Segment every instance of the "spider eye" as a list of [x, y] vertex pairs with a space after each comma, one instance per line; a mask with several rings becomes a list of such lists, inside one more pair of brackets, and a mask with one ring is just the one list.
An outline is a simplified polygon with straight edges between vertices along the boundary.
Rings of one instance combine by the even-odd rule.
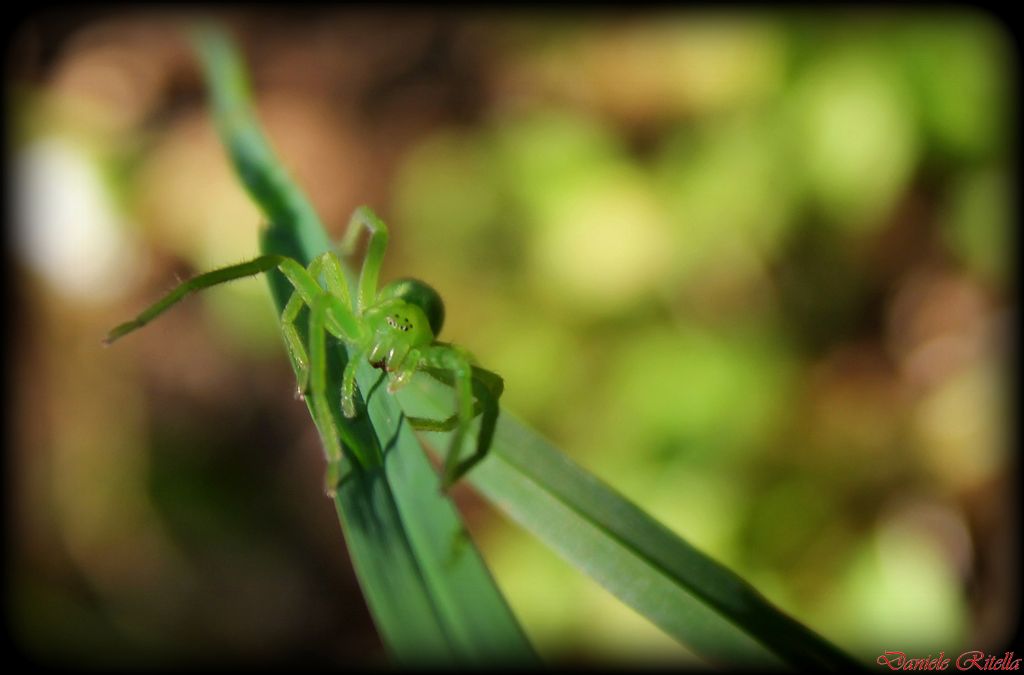
[[385, 317], [386, 321], [391, 328], [399, 330], [403, 332], [409, 332], [413, 327], [413, 322], [409, 317], [396, 314]]
[[[419, 307], [427, 317], [433, 335], [438, 335], [443, 324], [445, 312], [443, 303], [437, 291], [425, 283], [415, 279], [400, 279], [383, 286], [378, 295], [379, 300], [392, 299], [399, 299]], [[401, 330], [411, 330], [412, 326], [407, 327]]]

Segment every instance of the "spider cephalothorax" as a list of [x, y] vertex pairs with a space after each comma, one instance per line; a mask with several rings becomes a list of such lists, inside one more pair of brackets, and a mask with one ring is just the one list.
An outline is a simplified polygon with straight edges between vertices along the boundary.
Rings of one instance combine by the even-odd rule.
[[376, 302], [366, 309], [363, 316], [372, 344], [366, 357], [374, 367], [391, 372], [398, 371], [406, 359], [416, 355], [415, 350], [433, 343], [443, 324], [444, 308], [439, 294], [424, 282], [414, 279], [402, 279], [385, 285], [378, 294]]
[[[503, 384], [499, 376], [474, 365], [467, 351], [436, 339], [444, 322], [445, 310], [439, 293], [427, 284], [416, 279], [400, 279], [377, 289], [378, 277], [388, 238], [388, 229], [368, 207], [355, 210], [341, 245], [343, 254], [352, 253], [363, 228], [371, 232], [354, 299], [337, 254], [324, 252], [305, 267], [295, 259], [277, 255], [264, 255], [250, 261], [203, 274], [183, 283], [132, 320], [113, 328], [105, 339], [108, 344], [152, 320], [188, 294], [214, 285], [278, 268], [296, 289], [282, 312], [281, 325], [285, 343], [299, 379], [299, 392], [309, 393], [314, 414], [320, 427], [328, 461], [327, 488], [332, 493], [340, 478], [341, 447], [326, 393], [326, 335], [331, 335], [347, 345], [350, 357], [342, 374], [341, 408], [345, 417], [355, 417], [356, 369], [364, 359], [387, 374], [390, 393], [405, 385], [418, 370], [453, 386], [456, 396], [456, 411], [449, 419], [441, 421], [410, 417], [406, 418], [415, 428], [453, 432], [441, 483], [446, 489], [486, 454], [493, 436]], [[483, 413], [475, 452], [467, 460], [458, 461], [463, 439], [474, 416]], [[308, 352], [294, 324], [300, 312], [305, 306], [310, 308]]]
[[410, 278], [404, 278], [386, 284], [377, 295], [378, 304], [391, 300], [399, 300], [415, 306], [420, 309], [426, 318], [433, 336], [438, 336], [444, 323], [445, 311], [443, 302], [438, 292], [432, 287], [421, 280]]

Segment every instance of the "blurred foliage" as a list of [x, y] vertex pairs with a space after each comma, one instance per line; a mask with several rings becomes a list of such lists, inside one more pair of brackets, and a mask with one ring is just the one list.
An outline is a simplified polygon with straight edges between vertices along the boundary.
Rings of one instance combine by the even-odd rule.
[[[974, 11], [591, 14], [434, 15], [321, 10], [307, 15], [240, 11], [229, 15], [251, 61], [258, 107], [269, 136], [337, 235], [357, 203], [371, 203], [393, 227], [393, 245], [384, 274], [422, 276], [439, 289], [449, 306], [445, 338], [465, 345], [506, 380], [506, 405], [662, 521], [743, 575], [791, 614], [868, 660], [887, 648], [928, 652], [1000, 648], [1015, 615], [1017, 534], [1006, 511], [1016, 490], [1007, 430], [1012, 288], [1013, 47], [999, 22]], [[104, 352], [97, 345], [105, 330], [160, 294], [179, 276], [255, 254], [258, 215], [232, 177], [210, 123], [195, 65], [178, 28], [185, 15], [155, 11], [35, 16], [21, 27], [10, 53], [7, 85], [18, 286], [12, 350], [12, 548], [10, 619], [21, 644], [35, 655], [87, 664], [308, 658], [335, 663], [378, 662], [383, 656], [338, 539], [330, 502], [319, 497], [320, 455], [280, 349], [272, 307], [259, 280], [218, 289], [162, 318], [158, 329]], [[455, 492], [503, 589], [540, 650], [557, 661], [688, 661], [691, 656], [461, 489]]]

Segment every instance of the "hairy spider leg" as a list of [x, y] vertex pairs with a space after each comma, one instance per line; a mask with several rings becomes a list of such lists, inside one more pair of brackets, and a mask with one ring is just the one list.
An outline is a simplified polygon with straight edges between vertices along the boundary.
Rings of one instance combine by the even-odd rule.
[[297, 292], [308, 305], [315, 296], [323, 292], [314, 278], [294, 259], [278, 255], [263, 255], [249, 261], [229, 266], [198, 275], [180, 284], [133, 319], [117, 326], [110, 331], [103, 341], [107, 345], [144, 326], [189, 295], [204, 289], [234, 280], [269, 271], [276, 267], [282, 271], [295, 288]]
[[[456, 465], [451, 474], [445, 478], [443, 485], [445, 489], [455, 483], [480, 461], [486, 457], [492, 443], [499, 411], [498, 401], [504, 389], [503, 379], [495, 373], [474, 365], [472, 369], [472, 389], [475, 400], [472, 413], [473, 418], [482, 414], [475, 450], [472, 455]], [[450, 431], [456, 428], [459, 422], [459, 414], [457, 413], [444, 420], [438, 420], [410, 416], [405, 419], [414, 429], [439, 432]], [[423, 372], [449, 386], [453, 384], [454, 379], [451, 371], [428, 367], [424, 367]]]
[[180, 284], [162, 298], [139, 314], [136, 318], [118, 325], [109, 331], [103, 342], [106, 346], [124, 336], [144, 326], [190, 294], [229, 281], [254, 275], [268, 271], [283, 264], [288, 258], [276, 255], [264, 255], [249, 261], [211, 271], [192, 278]]
[[369, 231], [370, 237], [360, 274], [356, 302], [353, 309], [357, 316], [361, 316], [368, 308], [376, 302], [379, 275], [384, 255], [388, 244], [389, 234], [386, 224], [367, 206], [361, 206], [353, 212], [340, 246], [344, 255], [352, 255], [363, 227]]

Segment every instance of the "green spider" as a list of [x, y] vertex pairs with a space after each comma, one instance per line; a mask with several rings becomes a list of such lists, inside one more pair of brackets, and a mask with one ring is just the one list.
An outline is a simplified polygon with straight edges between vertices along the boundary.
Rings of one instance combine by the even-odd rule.
[[[191, 293], [239, 278], [279, 269], [295, 288], [280, 317], [286, 348], [297, 372], [300, 395], [309, 394], [325, 446], [327, 492], [332, 495], [340, 482], [342, 450], [326, 393], [326, 333], [346, 343], [350, 357], [342, 375], [341, 406], [345, 418], [355, 417], [356, 367], [364, 357], [374, 367], [387, 372], [390, 394], [407, 384], [418, 370], [455, 387], [456, 412], [446, 420], [405, 417], [413, 428], [434, 431], [453, 431], [440, 485], [445, 491], [486, 455], [493, 438], [503, 380], [496, 374], [474, 365], [471, 355], [460, 347], [437, 340], [445, 315], [442, 299], [432, 287], [416, 279], [399, 279], [378, 289], [378, 277], [388, 240], [388, 228], [366, 205], [354, 211], [340, 247], [343, 256], [353, 253], [363, 227], [371, 233], [353, 304], [338, 254], [325, 251], [304, 268], [297, 260], [281, 255], [264, 255], [249, 261], [202, 274], [182, 283], [135, 318], [112, 329], [104, 340], [106, 345], [143, 326]], [[473, 419], [483, 413], [474, 454], [459, 463], [458, 459], [463, 440]], [[308, 353], [294, 324], [303, 306], [310, 307]]]

